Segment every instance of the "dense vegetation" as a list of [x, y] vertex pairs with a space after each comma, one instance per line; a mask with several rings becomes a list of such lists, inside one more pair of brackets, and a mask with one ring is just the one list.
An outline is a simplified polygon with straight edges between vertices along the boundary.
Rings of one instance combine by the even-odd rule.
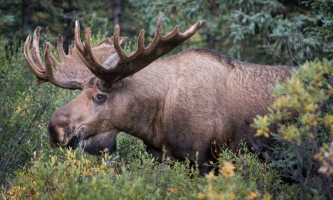
[[[2, 197], [6, 199], [119, 199], [175, 199], [179, 198], [190, 199], [333, 199], [333, 194], [333, 15], [333, 3], [329, 0], [311, 0], [297, 2], [269, 0], [225, 1], [137, 1], [132, 0], [120, 1], [63, 1], [11, 0], [0, 4], [0, 88], [1, 92], [0, 125], [0, 180]], [[142, 142], [123, 133], [117, 139], [117, 152], [96, 157], [85, 154], [80, 148], [74, 152], [66, 149], [53, 149], [49, 147], [46, 125], [51, 114], [62, 105], [74, 97], [78, 92], [59, 89], [49, 84], [35, 85], [33, 76], [26, 66], [22, 52], [22, 40], [39, 24], [43, 29], [43, 38], [54, 42], [57, 34], [62, 33], [67, 39], [67, 45], [72, 41], [72, 28], [75, 20], [79, 19], [83, 27], [92, 26], [95, 34], [94, 43], [104, 36], [110, 36], [114, 20], [121, 23], [122, 35], [128, 36], [133, 44], [140, 28], [145, 28], [149, 37], [154, 34], [157, 12], [164, 12], [165, 30], [170, 30], [173, 25], [178, 24], [182, 30], [201, 18], [207, 21], [202, 30], [173, 53], [189, 47], [208, 47], [244, 61], [272, 64], [287, 64], [300, 66], [289, 81], [283, 85], [279, 85], [275, 91], [277, 99], [266, 116], [257, 116], [252, 126], [258, 129], [258, 135], [269, 135], [277, 140], [276, 146], [272, 148], [274, 159], [261, 160], [244, 146], [237, 155], [225, 149], [221, 152], [218, 163], [214, 164], [217, 170], [205, 176], [200, 176], [197, 170], [187, 162], [179, 162], [167, 159], [162, 163], [158, 163], [145, 151]], [[277, 132], [270, 131], [271, 125], [278, 126]]]

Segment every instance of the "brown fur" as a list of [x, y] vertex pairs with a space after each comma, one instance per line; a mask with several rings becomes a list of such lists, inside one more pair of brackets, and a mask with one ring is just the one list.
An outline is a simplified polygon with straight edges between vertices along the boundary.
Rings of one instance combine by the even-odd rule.
[[[223, 56], [216, 52], [203, 49], [192, 49], [173, 56], [155, 61], [134, 75], [112, 85], [107, 92], [101, 91], [98, 86], [102, 84], [101, 80], [94, 78], [86, 85], [81, 94], [54, 114], [49, 125], [52, 141], [66, 146], [72, 137], [84, 139], [96, 137], [100, 133], [111, 131], [123, 131], [141, 139], [156, 156], [165, 149], [167, 155], [180, 159], [187, 158], [192, 161], [197, 161], [201, 167], [202, 171], [208, 170], [203, 165], [214, 158], [212, 150], [216, 147], [226, 147], [236, 152], [242, 138], [251, 146], [259, 150], [266, 145], [265, 140], [254, 136], [255, 130], [250, 127], [253, 117], [267, 113], [267, 107], [273, 103], [274, 98], [271, 94], [275, 83], [284, 81], [290, 76], [291, 68], [286, 66], [266, 66], [242, 62]], [[97, 94], [106, 94], [106, 102], [100, 105], [93, 100]]]

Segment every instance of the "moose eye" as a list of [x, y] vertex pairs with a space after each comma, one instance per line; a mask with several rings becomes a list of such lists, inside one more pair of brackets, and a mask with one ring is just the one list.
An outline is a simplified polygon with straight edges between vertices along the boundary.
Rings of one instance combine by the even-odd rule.
[[106, 100], [106, 95], [102, 94], [97, 94], [94, 99], [97, 104], [101, 104], [105, 102]]

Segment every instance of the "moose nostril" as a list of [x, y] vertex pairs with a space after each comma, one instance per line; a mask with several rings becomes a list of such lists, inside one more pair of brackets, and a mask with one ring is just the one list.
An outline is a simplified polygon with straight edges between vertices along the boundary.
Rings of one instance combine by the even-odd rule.
[[68, 118], [63, 115], [54, 115], [51, 119], [48, 125], [48, 129], [50, 137], [50, 143], [52, 146], [63, 145], [67, 142], [67, 137], [66, 133], [68, 132]]
[[51, 146], [56, 146], [60, 143], [59, 142], [57, 139], [57, 135], [55, 126], [51, 123], [49, 123], [48, 128], [50, 138], [50, 142]]
[[48, 131], [51, 136], [54, 136], [55, 134], [55, 127], [53, 123], [52, 122], [51, 120], [48, 125]]

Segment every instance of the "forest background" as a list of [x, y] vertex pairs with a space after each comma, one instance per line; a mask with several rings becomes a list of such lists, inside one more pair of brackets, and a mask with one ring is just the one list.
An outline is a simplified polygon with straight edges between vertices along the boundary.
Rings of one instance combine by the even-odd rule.
[[[213, 0], [202, 1], [196, 0], [158, 1], [140, 0], [101, 0], [97, 1], [73, 0], [48, 1], [44, 0], [1, 0], [0, 5], [0, 106], [0, 180], [2, 197], [6, 199], [46, 198], [75, 199], [107, 198], [147, 198], [151, 199], [186, 198], [212, 199], [224, 197], [228, 199], [264, 199], [305, 198], [332, 199], [333, 149], [332, 137], [333, 133], [332, 101], [333, 15], [333, 0], [300, 0], [296, 1], [258, 0], [223, 1]], [[78, 94], [76, 91], [66, 91], [47, 84], [35, 86], [33, 76], [26, 65], [23, 56], [22, 44], [25, 39], [38, 26], [42, 27], [41, 38], [43, 43], [48, 40], [54, 45], [58, 34], [63, 34], [65, 47], [73, 43], [73, 29], [75, 20], [79, 20], [82, 28], [92, 27], [93, 40], [97, 42], [104, 37], [112, 37], [114, 24], [121, 24], [121, 35], [129, 38], [127, 49], [135, 49], [136, 38], [140, 29], [145, 29], [149, 41], [154, 35], [158, 12], [163, 12], [164, 32], [170, 31], [177, 23], [182, 31], [200, 19], [206, 20], [206, 24], [192, 38], [170, 53], [174, 54], [188, 48], [209, 48], [243, 61], [266, 64], [284, 64], [294, 66], [302, 66], [291, 82], [277, 90], [276, 95], [285, 96], [297, 103], [287, 102], [278, 104], [267, 117], [255, 119], [258, 130], [262, 130], [276, 119], [276, 111], [289, 104], [299, 108], [304, 100], [304, 107], [314, 104], [314, 109], [303, 109], [295, 125], [291, 125], [281, 129], [277, 136], [281, 143], [274, 148], [276, 159], [264, 162], [244, 148], [242, 154], [234, 154], [226, 150], [222, 151], [219, 163], [215, 165], [221, 169], [219, 175], [210, 174], [205, 177], [200, 176], [186, 161], [180, 163], [168, 160], [163, 163], [158, 163], [145, 151], [142, 142], [123, 133], [118, 138], [117, 153], [96, 158], [78, 151], [74, 152], [66, 150], [53, 149], [49, 147], [46, 124], [50, 116], [55, 110]], [[311, 120], [303, 121], [305, 116], [312, 116]], [[301, 90], [294, 85], [301, 81]], [[303, 98], [293, 99], [295, 93]], [[317, 82], [315, 86], [308, 83], [312, 81]], [[307, 121], [319, 121], [312, 125]]]

